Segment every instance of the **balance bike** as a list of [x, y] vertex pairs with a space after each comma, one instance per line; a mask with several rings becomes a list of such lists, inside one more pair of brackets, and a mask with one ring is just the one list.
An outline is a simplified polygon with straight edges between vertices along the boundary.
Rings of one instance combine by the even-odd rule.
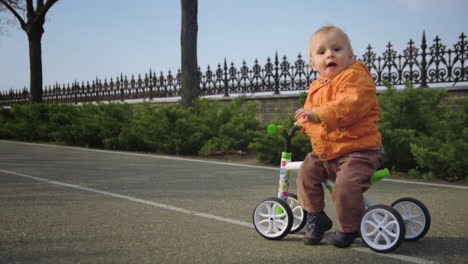
[[[428, 232], [431, 222], [429, 211], [423, 203], [413, 198], [402, 198], [395, 201], [389, 206], [376, 203], [364, 197], [366, 210], [360, 221], [360, 235], [362, 240], [368, 247], [377, 252], [384, 253], [394, 251], [404, 240], [415, 241], [423, 237]], [[288, 132], [283, 127], [271, 124], [268, 128], [268, 134], [273, 135], [281, 133], [286, 141], [280, 164], [280, 174], [277, 197], [271, 197], [264, 200], [255, 207], [252, 218], [255, 229], [260, 235], [269, 240], [280, 240], [288, 234], [300, 231], [306, 225], [306, 211], [302, 209], [298, 203], [296, 194], [288, 193], [291, 171], [297, 171], [303, 162], [291, 162], [292, 155], [290, 151], [291, 139], [300, 127], [296, 125]], [[387, 168], [373, 173], [371, 177], [372, 185], [390, 175]], [[331, 192], [335, 183], [330, 179], [321, 184]]]

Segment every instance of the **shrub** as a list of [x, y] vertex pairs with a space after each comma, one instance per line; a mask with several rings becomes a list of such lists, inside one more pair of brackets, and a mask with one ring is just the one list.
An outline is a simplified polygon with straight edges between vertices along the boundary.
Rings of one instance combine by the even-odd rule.
[[429, 124], [431, 132], [426, 135], [422, 135], [410, 144], [411, 152], [414, 156], [417, 163], [424, 172], [431, 172], [433, 177], [449, 180], [467, 179], [468, 163], [468, 158], [466, 154], [468, 150], [468, 99], [455, 101], [455, 109], [450, 107], [439, 108], [439, 117]]
[[187, 155], [196, 155], [202, 146], [205, 140], [205, 135], [208, 129], [205, 124], [198, 122], [199, 118], [192, 108], [187, 110], [181, 108], [179, 105], [174, 105], [172, 109], [171, 107], [161, 109], [167, 117], [169, 123], [167, 132], [168, 134], [167, 140], [163, 146], [162, 151], [165, 153]]
[[238, 97], [229, 104], [221, 104], [216, 107], [205, 108], [207, 112], [203, 116], [208, 117], [208, 119], [205, 123], [209, 131], [210, 136], [199, 152], [200, 155], [212, 155], [218, 153], [223, 153], [231, 151], [240, 151], [244, 152], [248, 150], [248, 146], [253, 139], [254, 139], [255, 133], [261, 126], [255, 117], [257, 104], [245, 102], [245, 97]]
[[127, 150], [133, 150], [149, 152], [156, 152], [168, 154], [195, 154], [200, 147], [201, 140], [199, 136], [201, 132], [193, 130], [197, 129], [194, 117], [190, 111], [182, 109], [177, 105], [171, 105], [157, 108], [148, 103], [136, 104], [132, 107], [127, 121], [123, 125], [117, 138], [112, 139], [116, 148]]
[[255, 104], [245, 104], [245, 98], [238, 98], [229, 104], [224, 104], [211, 100], [204, 99], [196, 100], [191, 108], [183, 109], [177, 104], [161, 107], [154, 107], [149, 104], [137, 104], [133, 109], [129, 124], [124, 128], [119, 136], [119, 147], [128, 150], [140, 150], [170, 154], [191, 155], [213, 155], [234, 150], [246, 151], [248, 143], [252, 141], [253, 131], [257, 130], [259, 125], [255, 118]]
[[84, 104], [86, 105], [76, 106], [77, 110], [77, 117], [71, 125], [69, 139], [71, 144], [89, 147], [102, 148], [116, 148], [117, 139], [123, 128], [129, 119], [130, 105], [126, 104]]
[[147, 152], [159, 152], [162, 148], [160, 143], [166, 139], [160, 137], [164, 134], [160, 131], [164, 131], [168, 125], [168, 121], [162, 114], [158, 114], [148, 103], [134, 105], [131, 109], [128, 124], [122, 127], [122, 128], [115, 143], [117, 149], [142, 151]]
[[73, 129], [77, 119], [78, 115], [78, 108], [72, 105], [60, 104], [48, 104], [49, 125], [51, 141], [54, 141], [58, 143], [72, 145], [76, 145]]
[[199, 153], [207, 155], [234, 150], [248, 151], [246, 150], [260, 124], [255, 118], [256, 104], [247, 104], [244, 97], [239, 97], [229, 104], [223, 104], [210, 100], [197, 100], [191, 109], [183, 109], [177, 104], [161, 107], [156, 107], [148, 103], [132, 105], [126, 104], [86, 104], [79, 106], [60, 104], [42, 104], [16, 105], [9, 109], [1, 109], [0, 114], [0, 138], [11, 139], [29, 141], [51, 141], [66, 144], [101, 148], [157, 152], [169, 154], [194, 155]]
[[10, 109], [2, 109], [2, 138], [15, 139], [26, 141], [46, 141], [50, 140], [48, 125], [49, 118], [48, 115], [48, 106], [41, 104], [30, 104], [26, 105], [15, 105]]
[[0, 108], [0, 139], [11, 139], [15, 138], [10, 127], [12, 122], [15, 118], [14, 114], [13, 114], [11, 109], [4, 108]]
[[410, 149], [410, 145], [416, 142], [417, 138], [423, 135], [431, 135], [430, 123], [431, 124], [440, 117], [441, 107], [440, 102], [446, 94], [446, 90], [438, 89], [415, 88], [409, 84], [402, 90], [398, 90], [387, 84], [387, 91], [379, 96], [379, 101], [381, 109], [381, 118], [380, 127], [383, 137], [383, 143], [385, 150], [383, 158], [383, 166], [402, 171], [406, 171], [417, 166], [416, 162]]

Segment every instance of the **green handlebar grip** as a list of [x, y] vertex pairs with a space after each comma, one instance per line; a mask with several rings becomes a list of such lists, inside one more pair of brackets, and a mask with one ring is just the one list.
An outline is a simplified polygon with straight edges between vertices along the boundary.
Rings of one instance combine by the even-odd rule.
[[279, 125], [271, 124], [267, 127], [267, 131], [268, 135], [276, 135], [283, 131], [284, 131], [284, 127], [283, 127]]
[[379, 170], [374, 172], [371, 176], [371, 183], [374, 184], [381, 180], [382, 179], [390, 175], [390, 171], [386, 168], [385, 169]]

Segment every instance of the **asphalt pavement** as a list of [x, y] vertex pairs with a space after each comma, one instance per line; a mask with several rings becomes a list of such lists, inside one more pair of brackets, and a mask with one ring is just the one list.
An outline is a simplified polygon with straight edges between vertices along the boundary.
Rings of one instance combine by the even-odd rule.
[[[426, 185], [415, 182], [384, 181], [372, 187], [367, 193], [368, 198], [387, 205], [402, 197], [413, 197], [423, 202], [429, 209], [432, 219], [431, 228], [424, 238], [416, 242], [405, 242], [391, 254], [378, 254], [370, 250], [359, 240], [349, 249], [338, 249], [325, 243], [317, 246], [304, 246], [299, 235], [289, 235], [279, 241], [265, 240], [252, 227], [252, 211], [259, 202], [268, 197], [275, 196], [279, 170], [273, 167], [239, 164], [138, 153], [99, 150], [50, 145], [0, 141], [0, 263], [290, 263], [468, 263], [468, 187], [440, 184]], [[326, 210], [336, 224], [333, 204], [328, 193], [326, 199]]]

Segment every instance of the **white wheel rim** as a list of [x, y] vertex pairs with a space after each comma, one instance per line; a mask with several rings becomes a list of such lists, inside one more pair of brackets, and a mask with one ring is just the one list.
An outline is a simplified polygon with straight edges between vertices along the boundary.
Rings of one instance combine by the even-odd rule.
[[392, 207], [399, 212], [403, 219], [405, 223], [406, 230], [405, 237], [406, 239], [410, 239], [414, 238], [418, 236], [423, 232], [426, 225], [426, 217], [422, 209], [416, 204], [412, 202], [408, 201], [401, 201]]
[[386, 250], [394, 246], [398, 241], [401, 230], [398, 221], [392, 213], [384, 209], [377, 208], [367, 212], [363, 217], [361, 224], [361, 231], [362, 239], [372, 248], [378, 250]]
[[254, 218], [254, 222], [257, 229], [261, 234], [267, 237], [272, 238], [278, 237], [282, 235], [286, 231], [288, 224], [289, 219], [287, 214], [285, 208], [278, 203], [274, 201], [265, 201], [256, 207]]
[[293, 214], [293, 220], [294, 218], [293, 224], [291, 230], [296, 230], [302, 222], [305, 216], [304, 217], [304, 212], [302, 208], [299, 204], [297, 200], [292, 197], [288, 197], [287, 199], [287, 203], [291, 209]]

